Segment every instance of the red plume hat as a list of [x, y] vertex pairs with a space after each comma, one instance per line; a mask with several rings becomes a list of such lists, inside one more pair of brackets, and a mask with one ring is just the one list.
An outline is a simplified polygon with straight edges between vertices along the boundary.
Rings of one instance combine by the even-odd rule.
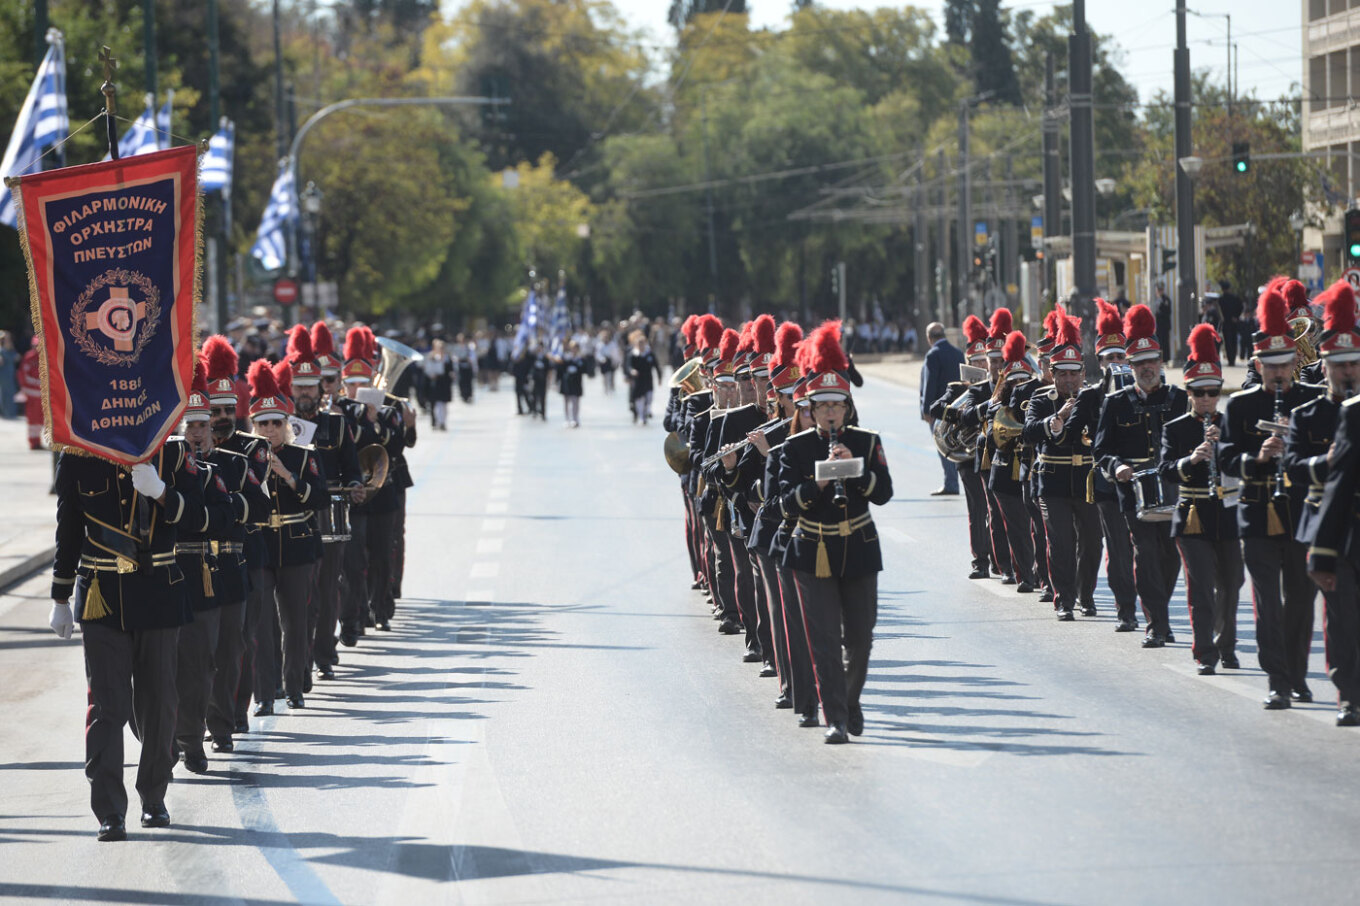
[[310, 334], [313, 353], [317, 365], [323, 377], [332, 377], [338, 375], [343, 363], [336, 354], [333, 335], [328, 325], [323, 320], [318, 320], [312, 326]]
[[1123, 322], [1118, 309], [1115, 305], [1097, 296], [1095, 300], [1097, 308], [1096, 331], [1097, 336], [1096, 349], [1097, 356], [1107, 353], [1124, 353], [1126, 343], [1123, 326]]
[[1292, 334], [1288, 317], [1288, 304], [1282, 292], [1269, 286], [1258, 300], [1256, 311], [1259, 329], [1253, 336], [1253, 348], [1255, 356], [1260, 362], [1268, 364], [1281, 364], [1293, 360], [1297, 354], [1297, 344]]
[[996, 358], [1003, 357], [1002, 347], [1012, 331], [1013, 325], [1012, 313], [1005, 307], [994, 310], [991, 316], [987, 345], [987, 353], [989, 357]]
[[776, 351], [776, 326], [774, 316], [767, 314], [762, 314], [754, 320], [751, 330], [754, 354], [751, 367], [752, 374], [757, 377], [767, 377], [770, 373], [773, 356]]
[[697, 350], [695, 335], [699, 316], [692, 314], [686, 317], [682, 323], [680, 331], [684, 340], [683, 355], [686, 360], [692, 358]]
[[[211, 405], [207, 384], [206, 367], [202, 358], [196, 358], [195, 363], [193, 381], [187, 399], [183, 417], [186, 422], [203, 421], [209, 421], [211, 417], [210, 409]], [[233, 393], [233, 403], [235, 398]]]
[[236, 390], [236, 380], [239, 363], [238, 356], [229, 339], [220, 335], [208, 336], [203, 344], [201, 356], [205, 363], [210, 404], [221, 405], [235, 405], [239, 402]]
[[802, 374], [801, 368], [795, 362], [798, 347], [804, 337], [801, 326], [792, 322], [785, 322], [777, 329], [775, 341], [776, 350], [770, 364], [771, 374], [771, 381], [777, 390], [790, 393]]
[[1221, 338], [1213, 326], [1209, 324], [1199, 324], [1193, 328], [1188, 338], [1189, 354], [1183, 370], [1186, 388], [1220, 386], [1224, 380], [1218, 349]]
[[1285, 297], [1288, 313], [1288, 320], [1299, 318], [1315, 319], [1313, 310], [1309, 304], [1307, 289], [1303, 283], [1296, 279], [1287, 279], [1284, 283], [1280, 293]]
[[1063, 313], [1063, 306], [1059, 304], [1043, 318], [1045, 334], [1035, 345], [1041, 356], [1048, 356], [1057, 344], [1057, 337], [1058, 329]]
[[807, 351], [806, 362], [809, 370], [807, 397], [812, 401], [831, 399], [849, 399], [851, 395], [851, 385], [841, 373], [849, 369], [849, 362], [841, 344], [841, 321], [831, 319], [815, 329], [804, 342]]
[[962, 331], [965, 339], [966, 347], [965, 355], [970, 360], [976, 358], [986, 357], [987, 353], [988, 332], [986, 324], [975, 315], [969, 315], [962, 324]]
[[301, 324], [296, 324], [291, 328], [287, 348], [287, 360], [292, 370], [291, 380], [297, 386], [314, 386], [320, 383], [321, 373], [314, 356], [311, 335], [307, 327]]
[[342, 376], [345, 383], [369, 383], [373, 377], [374, 371], [371, 361], [372, 354], [368, 346], [368, 335], [362, 327], [356, 325], [347, 331], [344, 347], [345, 364], [342, 369]]
[[1081, 343], [1080, 323], [1081, 319], [1067, 316], [1063, 311], [1056, 325], [1057, 331], [1056, 344], [1051, 357], [1051, 367], [1056, 370], [1081, 370], [1084, 366]]
[[710, 369], [718, 361], [719, 349], [724, 330], [721, 320], [712, 314], [706, 314], [699, 317], [696, 334], [698, 349], [703, 358], [704, 365]]
[[735, 381], [735, 359], [740, 341], [740, 335], [735, 329], [726, 328], [721, 335], [715, 360], [714, 374], [717, 380], [725, 383]]
[[1008, 334], [1002, 348], [1002, 356], [1005, 364], [1004, 369], [1005, 380], [1009, 381], [1032, 377], [1038, 372], [1032, 360], [1027, 354], [1027, 341], [1022, 331], [1013, 331]]
[[248, 374], [248, 380], [251, 391], [250, 415], [252, 419], [284, 419], [289, 413], [289, 403], [281, 394], [275, 375], [267, 361], [263, 359], [259, 359], [251, 364]]
[[1323, 320], [1325, 329], [1319, 340], [1318, 350], [1321, 357], [1331, 362], [1348, 362], [1360, 359], [1360, 333], [1357, 329], [1357, 304], [1355, 294], [1347, 280], [1341, 280], [1324, 290], [1315, 301], [1322, 305], [1324, 314]]
[[293, 373], [290, 363], [285, 359], [273, 365], [272, 370], [280, 395], [284, 401], [286, 411], [289, 416], [296, 410], [292, 399], [293, 393]]
[[1151, 310], [1145, 303], [1131, 306], [1124, 319], [1124, 331], [1127, 344], [1126, 350], [1130, 362], [1139, 362], [1161, 357], [1162, 353], [1160, 345], [1156, 337], [1156, 320]]

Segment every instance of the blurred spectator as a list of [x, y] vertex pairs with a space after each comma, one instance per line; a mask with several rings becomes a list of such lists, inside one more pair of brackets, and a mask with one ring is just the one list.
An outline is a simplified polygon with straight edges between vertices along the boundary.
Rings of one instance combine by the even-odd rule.
[[19, 358], [12, 336], [9, 331], [0, 331], [0, 417], [11, 419], [15, 417], [17, 412], [16, 405], [17, 384], [16, 377]]

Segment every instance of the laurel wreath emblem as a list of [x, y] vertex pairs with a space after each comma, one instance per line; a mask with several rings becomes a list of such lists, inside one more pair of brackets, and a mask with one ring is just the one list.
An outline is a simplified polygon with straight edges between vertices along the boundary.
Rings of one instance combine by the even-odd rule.
[[[76, 343], [85, 354], [102, 365], [131, 367], [136, 364], [158, 325], [160, 311], [158, 290], [149, 278], [139, 272], [121, 268], [115, 268], [107, 271], [88, 284], [70, 311], [70, 332]], [[134, 349], [129, 352], [119, 352], [99, 343], [91, 336], [86, 324], [86, 313], [94, 303], [95, 294], [108, 285], [136, 286], [145, 305], [145, 315], [138, 330]]]

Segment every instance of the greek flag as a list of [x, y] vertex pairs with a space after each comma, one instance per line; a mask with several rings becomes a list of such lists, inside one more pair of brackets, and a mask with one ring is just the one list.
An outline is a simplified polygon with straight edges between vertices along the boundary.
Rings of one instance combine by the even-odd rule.
[[513, 344], [513, 350], [515, 354], [527, 346], [529, 342], [536, 337], [540, 316], [540, 308], [538, 299], [535, 291], [531, 289], [522, 307], [520, 321]]
[[[67, 109], [64, 49], [61, 32], [51, 28], [46, 36], [50, 46], [39, 68], [34, 81], [17, 117], [9, 142], [0, 165], [0, 176], [18, 176], [41, 169], [39, 159], [45, 149], [65, 139], [69, 131]], [[17, 214], [10, 191], [0, 183], [0, 222], [14, 228], [17, 222]]]
[[156, 115], [155, 122], [157, 150], [164, 150], [172, 147], [172, 110], [174, 91], [172, 90], [167, 93], [167, 100]]
[[220, 130], [210, 139], [208, 152], [201, 161], [199, 185], [204, 192], [221, 191], [225, 199], [230, 197], [234, 151], [234, 123], [224, 118]]
[[[146, 106], [143, 112], [132, 124], [119, 140], [118, 152], [121, 159], [161, 150], [158, 137], [158, 116], [154, 110], [152, 97], [148, 94], [146, 98]], [[110, 156], [106, 154], [104, 160], [110, 160]]]
[[287, 260], [287, 229], [296, 218], [298, 207], [292, 172], [286, 160], [280, 163], [280, 172], [272, 187], [269, 202], [263, 214], [255, 243], [250, 252], [267, 271], [281, 268]]
[[554, 355], [560, 355], [564, 345], [564, 340], [571, 329], [571, 317], [567, 305], [567, 297], [564, 289], [559, 289], [555, 299], [551, 325], [552, 349]]

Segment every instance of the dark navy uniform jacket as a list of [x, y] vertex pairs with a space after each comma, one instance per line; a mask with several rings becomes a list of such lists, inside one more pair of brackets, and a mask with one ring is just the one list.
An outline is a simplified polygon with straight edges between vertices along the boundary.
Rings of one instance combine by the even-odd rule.
[[[1190, 457], [1203, 442], [1205, 433], [1204, 420], [1189, 412], [1165, 424], [1163, 429], [1159, 470], [1164, 480], [1179, 486], [1179, 496], [1172, 520], [1172, 537], [1186, 536], [1213, 541], [1238, 538], [1236, 506], [1226, 504], [1221, 492], [1223, 485], [1220, 473], [1217, 490], [1210, 489], [1210, 465], [1209, 461], [1192, 463]], [[1202, 530], [1197, 533], [1186, 533], [1186, 523], [1193, 506]], [[1213, 422], [1222, 431], [1224, 415], [1216, 412]]]
[[845, 479], [846, 503], [840, 507], [833, 502], [834, 482], [819, 489], [815, 479], [815, 463], [828, 458], [830, 448], [829, 437], [815, 429], [800, 432], [784, 441], [779, 474], [779, 500], [784, 516], [796, 522], [783, 561], [788, 568], [816, 574], [820, 547], [824, 546], [832, 577], [856, 577], [883, 570], [877, 530], [869, 514], [869, 504], [885, 505], [892, 496], [892, 482], [878, 434], [854, 427], [841, 430], [840, 440], [855, 456], [864, 458], [865, 470], [861, 478]]
[[[1103, 402], [1093, 447], [1097, 466], [1112, 478], [1120, 466], [1128, 465], [1136, 472], [1157, 468], [1160, 462], [1160, 446], [1164, 424], [1188, 411], [1188, 395], [1184, 389], [1164, 383], [1144, 398], [1135, 385], [1108, 395]], [[1137, 512], [1137, 503], [1134, 482], [1114, 482], [1121, 512]]]
[[314, 514], [317, 508], [329, 505], [326, 481], [312, 450], [287, 443], [276, 451], [283, 465], [296, 477], [296, 489], [290, 488], [285, 481], [271, 470], [266, 483], [272, 503], [272, 510], [265, 518], [264, 534], [269, 568], [309, 564], [322, 557], [322, 545]]
[[[1241, 479], [1242, 483], [1238, 508], [1239, 534], [1242, 538], [1270, 538], [1269, 508], [1274, 507], [1286, 537], [1294, 536], [1307, 493], [1308, 481], [1307, 469], [1296, 464], [1292, 472], [1286, 467], [1284, 484], [1286, 497], [1277, 504], [1273, 499], [1277, 478], [1278, 460], [1256, 463], [1256, 455], [1271, 433], [1257, 428], [1258, 420], [1275, 421], [1276, 395], [1274, 391], [1258, 386], [1235, 394], [1229, 399], [1226, 409], [1226, 419], [1219, 447], [1219, 461], [1223, 473]], [[1286, 421], [1295, 408], [1314, 399], [1322, 392], [1322, 388], [1295, 382], [1282, 396], [1283, 417]]]
[[222, 480], [231, 496], [235, 519], [225, 533], [225, 545], [219, 544], [214, 582], [223, 604], [231, 604], [245, 599], [249, 589], [244, 548], [248, 527], [271, 509], [271, 504], [262, 481], [256, 475], [249, 460], [243, 455], [216, 447], [206, 457]]
[[[267, 477], [269, 444], [263, 437], [238, 430], [225, 441], [216, 445], [215, 450], [224, 450], [244, 456], [250, 470], [255, 476], [257, 481], [263, 486]], [[246, 524], [245, 557], [249, 569], [261, 569], [266, 565], [267, 557], [262, 529], [253, 518]]]
[[1344, 558], [1352, 568], [1360, 571], [1360, 405], [1358, 396], [1341, 405], [1336, 434], [1336, 456], [1329, 473], [1318, 513], [1309, 555], [1309, 570], [1336, 573], [1338, 559]]
[[1311, 401], [1303, 404], [1291, 412], [1289, 433], [1286, 439], [1285, 466], [1291, 482], [1305, 482], [1307, 490], [1294, 538], [1301, 543], [1312, 544], [1317, 527], [1319, 511], [1329, 473], [1327, 454], [1336, 435], [1341, 408], [1341, 402], [1332, 398], [1328, 391]]
[[1076, 405], [1065, 422], [1063, 432], [1055, 437], [1049, 431], [1048, 420], [1064, 406], [1065, 400], [1050, 394], [1051, 387], [1045, 387], [1031, 396], [1022, 438], [1037, 451], [1033, 466], [1035, 495], [1041, 498], [1058, 498], [1086, 500], [1093, 464], [1093, 442], [1104, 397], [1099, 387], [1087, 387], [1079, 391]]
[[789, 426], [785, 425], [770, 431], [766, 436], [770, 444], [770, 455], [764, 458], [753, 446], [746, 451], [749, 457], [743, 457], [743, 466], [749, 458], [750, 464], [760, 467], [751, 496], [757, 505], [757, 510], [748, 533], [747, 542], [748, 549], [763, 552], [777, 557], [782, 555], [784, 546], [775, 547], [782, 526], [786, 521], [780, 508], [777, 489], [778, 471], [784, 443], [789, 434]]

